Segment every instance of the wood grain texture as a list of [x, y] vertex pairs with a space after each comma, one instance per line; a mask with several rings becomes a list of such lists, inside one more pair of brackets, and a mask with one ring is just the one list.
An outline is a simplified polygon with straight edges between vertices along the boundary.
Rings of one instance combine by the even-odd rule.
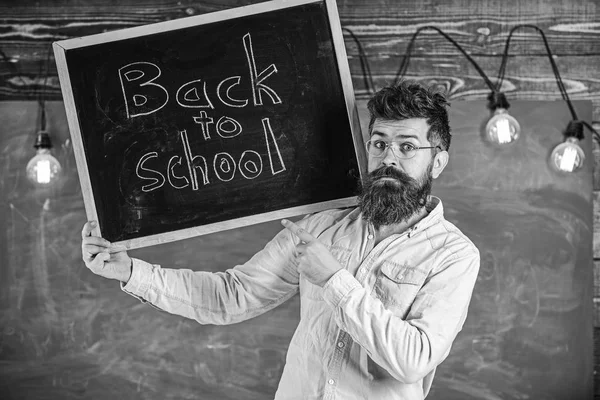
[[[472, 64], [458, 53], [450, 58], [433, 56], [429, 57], [412, 57], [405, 78], [419, 81], [427, 85], [436, 86], [447, 94], [451, 100], [485, 100], [491, 91]], [[509, 61], [501, 89], [507, 96], [508, 101], [515, 100], [557, 100], [562, 98], [548, 60], [542, 57], [521, 56]], [[559, 58], [555, 61], [560, 71], [569, 71], [560, 75], [571, 100], [591, 100], [593, 104], [593, 120], [600, 120], [600, 79], [596, 65], [600, 65], [600, 56], [590, 56]], [[393, 81], [402, 61], [402, 57], [391, 57], [374, 60], [369, 63], [375, 89], [379, 88]], [[362, 76], [362, 70], [359, 58], [351, 58], [349, 61], [354, 83], [355, 93], [359, 99], [369, 98], [370, 94]], [[495, 83], [501, 57], [473, 57], [493, 83]]]
[[[342, 26], [352, 30], [359, 37], [369, 58], [380, 61], [390, 59], [379, 67], [388, 75], [394, 75], [411, 36], [421, 26], [434, 25], [444, 30], [475, 57], [490, 58], [488, 74], [495, 76], [508, 32], [515, 25], [525, 23], [535, 24], [545, 31], [553, 53], [558, 56], [596, 57], [600, 55], [599, 11], [595, 3], [582, 0], [566, 3], [557, 0], [492, 2], [455, 1], [433, 2], [405, 1], [400, 5], [396, 2], [381, 0], [339, 0], [338, 4]], [[191, 16], [261, 2], [254, 0], [224, 0], [216, 2], [156, 1], [140, 4], [129, 1], [112, 4], [99, 0], [80, 2], [62, 0], [50, 2], [43, 6], [31, 1], [20, 2], [18, 6], [0, 5], [1, 22], [5, 28], [0, 31], [0, 47], [12, 62], [0, 69], [0, 99], [31, 99], [40, 93], [52, 99], [61, 99], [54, 63], [50, 64], [46, 75], [46, 61], [49, 50], [49, 44], [54, 41]], [[431, 75], [439, 73], [441, 77], [454, 71], [436, 71], [436, 65], [452, 64], [452, 59], [463, 59], [452, 44], [435, 32], [425, 31], [418, 38], [412, 55], [427, 58], [425, 68], [414, 69]], [[541, 37], [532, 29], [521, 29], [513, 36], [510, 53], [514, 60], [509, 61], [509, 75], [513, 64], [527, 66], [529, 61], [520, 57], [541, 58], [537, 64], [541, 70], [550, 71]], [[574, 61], [571, 65], [558, 65], [564, 78], [587, 83], [578, 76], [592, 77], [588, 70], [599, 64], [590, 58], [583, 63]], [[347, 36], [346, 45], [355, 82], [362, 80], [362, 72], [352, 66], [358, 54], [355, 43]], [[538, 66], [514, 74], [521, 78], [537, 78]], [[543, 93], [546, 89], [542, 82], [535, 90]], [[462, 69], [457, 69], [452, 76], [460, 76]], [[594, 96], [595, 88], [591, 88], [590, 96]]]
[[[435, 4], [431, 2], [403, 1], [401, 8], [395, 3], [389, 2], [387, 7], [377, 7], [371, 2], [361, 2], [357, 0], [339, 1], [343, 24], [363, 39], [363, 45], [367, 51], [372, 50], [380, 54], [403, 54], [408, 42], [418, 28], [429, 25], [438, 27], [455, 39], [469, 52], [490, 55], [503, 53], [506, 38], [513, 26], [532, 23], [542, 29], [549, 42], [553, 53], [560, 55], [575, 55], [597, 53], [600, 49], [598, 41], [598, 6], [588, 1], [574, 1], [563, 7], [556, 5], [557, 1], [508, 1], [504, 2], [484, 1], [479, 2], [467, 1], [446, 1]], [[511, 42], [511, 54], [546, 54], [541, 35], [530, 28], [520, 28], [513, 36]], [[455, 47], [438, 33], [426, 29], [418, 35], [414, 54], [443, 54], [455, 52]], [[457, 3], [471, 3], [462, 7]]]

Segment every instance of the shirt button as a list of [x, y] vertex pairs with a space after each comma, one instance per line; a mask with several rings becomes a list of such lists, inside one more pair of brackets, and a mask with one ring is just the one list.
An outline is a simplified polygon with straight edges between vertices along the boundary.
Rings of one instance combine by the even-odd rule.
[[360, 270], [361, 273], [365, 274], [366, 272], [367, 271], [365, 267], [361, 267]]
[[340, 341], [340, 342], [337, 343], [337, 345], [339, 348], [343, 348], [344, 347], [344, 343]]
[[331, 386], [332, 385], [336, 382], [332, 379], [329, 379], [328, 382]]
[[369, 234], [368, 237], [369, 240], [371, 240], [375, 237], [371, 234]]

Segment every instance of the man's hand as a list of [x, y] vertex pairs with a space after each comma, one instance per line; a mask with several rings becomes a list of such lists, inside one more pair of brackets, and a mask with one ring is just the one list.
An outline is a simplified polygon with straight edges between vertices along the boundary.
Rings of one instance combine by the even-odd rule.
[[92, 236], [91, 234], [96, 225], [96, 221], [90, 221], [85, 224], [82, 231], [82, 257], [86, 267], [96, 274], [106, 278], [127, 282], [130, 278], [132, 261], [123, 247], [114, 246], [108, 241], [100, 237]]
[[296, 235], [301, 241], [294, 250], [294, 256], [298, 265], [298, 271], [306, 277], [313, 284], [323, 287], [328, 280], [342, 267], [335, 257], [331, 254], [327, 247], [316, 238], [296, 224], [285, 219], [281, 221], [282, 225]]

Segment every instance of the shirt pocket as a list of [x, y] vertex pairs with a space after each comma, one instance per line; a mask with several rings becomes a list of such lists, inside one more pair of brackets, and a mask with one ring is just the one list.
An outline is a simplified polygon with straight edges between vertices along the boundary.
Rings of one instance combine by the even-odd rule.
[[[312, 300], [323, 301], [323, 288], [310, 282], [302, 275], [300, 278], [300, 293], [302, 297]], [[327, 246], [332, 255], [335, 257], [344, 269], [347, 269], [348, 262], [350, 258], [351, 252], [347, 249], [342, 247], [336, 246]]]
[[386, 308], [403, 318], [405, 318], [419, 290], [422, 286], [427, 276], [427, 273], [417, 268], [405, 264], [401, 264], [389, 261], [384, 261], [377, 276], [375, 286], [375, 293], [378, 299], [380, 299]]

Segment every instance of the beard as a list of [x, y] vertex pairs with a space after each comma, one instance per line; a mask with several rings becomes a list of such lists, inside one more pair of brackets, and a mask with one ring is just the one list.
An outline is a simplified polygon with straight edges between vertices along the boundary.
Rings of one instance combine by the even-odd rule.
[[425, 206], [432, 187], [432, 161], [421, 178], [417, 179], [412, 178], [405, 173], [391, 166], [380, 168], [372, 172], [363, 180], [361, 190], [358, 196], [358, 204], [365, 219], [373, 224], [377, 230], [380, 227], [406, 221]]

